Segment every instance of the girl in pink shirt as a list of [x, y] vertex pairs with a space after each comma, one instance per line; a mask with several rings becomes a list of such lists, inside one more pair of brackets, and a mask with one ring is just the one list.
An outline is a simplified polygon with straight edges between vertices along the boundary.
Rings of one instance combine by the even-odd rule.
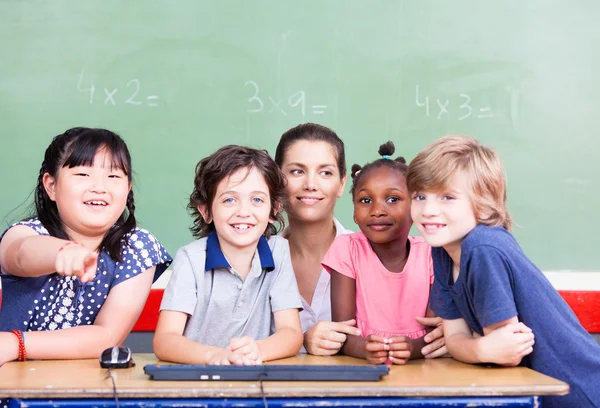
[[362, 167], [354, 165], [351, 173], [353, 181], [351, 192], [354, 204], [354, 220], [362, 232], [337, 236], [321, 263], [331, 274], [331, 296], [333, 321], [356, 320], [361, 336], [349, 335], [341, 350], [343, 354], [366, 359], [373, 364], [386, 363], [405, 364], [408, 359], [437, 357], [447, 354], [444, 337], [435, 339], [427, 349], [429, 354], [423, 355], [422, 348], [433, 339], [426, 338], [427, 332], [422, 318], [434, 316], [428, 307], [430, 287], [433, 282], [433, 267], [431, 257], [431, 247], [420, 237], [408, 236], [412, 223], [410, 212], [410, 200], [405, 177], [407, 166], [404, 158], [389, 159], [395, 150], [392, 141], [380, 146], [379, 154], [383, 157]]

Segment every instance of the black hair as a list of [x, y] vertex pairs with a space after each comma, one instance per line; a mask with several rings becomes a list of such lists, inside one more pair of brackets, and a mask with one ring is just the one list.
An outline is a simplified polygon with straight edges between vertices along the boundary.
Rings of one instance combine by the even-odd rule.
[[[126, 144], [122, 138], [115, 133], [105, 129], [74, 127], [59, 135], [55, 136], [45, 152], [44, 158], [39, 172], [35, 195], [35, 203], [36, 215], [51, 236], [67, 240], [71, 239], [65, 231], [56, 203], [50, 199], [43, 184], [43, 177], [47, 173], [56, 180], [60, 168], [82, 166], [92, 166], [96, 155], [99, 150], [104, 149], [111, 155], [113, 168], [117, 168], [123, 171], [127, 176], [130, 184], [132, 183], [132, 163], [130, 154]], [[105, 249], [114, 260], [121, 260], [121, 242], [124, 236], [136, 227], [134, 195], [131, 189], [127, 197], [126, 208], [114, 225], [107, 231], [97, 250]]]
[[269, 190], [271, 211], [270, 218], [278, 222], [279, 228], [270, 222], [264, 234], [267, 238], [277, 233], [284, 225], [284, 220], [277, 206], [284, 199], [285, 179], [280, 169], [266, 151], [238, 145], [229, 145], [221, 148], [209, 156], [200, 160], [196, 167], [194, 182], [194, 188], [188, 204], [188, 209], [194, 220], [190, 230], [195, 237], [200, 238], [205, 237], [215, 230], [214, 222], [207, 223], [197, 207], [201, 205], [206, 206], [206, 215], [208, 219], [212, 219], [211, 210], [219, 182], [241, 169], [249, 169], [256, 168], [264, 178]]
[[354, 199], [355, 189], [362, 177], [369, 172], [374, 169], [382, 167], [388, 167], [397, 170], [406, 176], [407, 166], [405, 158], [401, 156], [391, 159], [391, 157], [395, 151], [395, 147], [393, 142], [389, 141], [379, 146], [378, 152], [381, 158], [368, 163], [361, 167], [359, 164], [352, 164], [351, 170], [352, 186], [350, 192]]
[[340, 173], [340, 178], [343, 178], [346, 173], [345, 147], [343, 142], [333, 130], [325, 126], [313, 123], [304, 123], [288, 130], [282, 135], [276, 149], [275, 157], [275, 161], [280, 168], [282, 167], [286, 152], [293, 144], [300, 140], [317, 141], [322, 141], [328, 143], [334, 148], [338, 169]]

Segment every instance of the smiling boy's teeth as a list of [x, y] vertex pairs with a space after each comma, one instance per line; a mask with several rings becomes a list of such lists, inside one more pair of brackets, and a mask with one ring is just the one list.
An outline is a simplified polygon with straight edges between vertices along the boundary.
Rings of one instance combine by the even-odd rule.
[[251, 226], [247, 224], [237, 224], [235, 225], [231, 225], [236, 229], [244, 230], [250, 228]]
[[428, 224], [424, 226], [426, 227], [424, 228], [429, 229], [438, 229], [444, 227], [444, 225], [440, 224]]

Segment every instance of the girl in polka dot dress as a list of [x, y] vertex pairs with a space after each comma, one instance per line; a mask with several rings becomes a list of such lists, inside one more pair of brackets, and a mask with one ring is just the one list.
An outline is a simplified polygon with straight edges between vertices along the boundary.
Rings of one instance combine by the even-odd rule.
[[11, 360], [97, 358], [105, 348], [122, 343], [134, 325], [143, 308], [152, 283], [170, 264], [172, 258], [150, 232], [136, 228], [131, 159], [126, 144], [118, 135], [105, 129], [73, 128], [54, 138], [47, 149], [39, 174], [35, 195], [36, 216], [17, 223], [8, 228], [0, 238], [0, 276], [2, 284], [2, 304], [0, 310], [0, 365]]

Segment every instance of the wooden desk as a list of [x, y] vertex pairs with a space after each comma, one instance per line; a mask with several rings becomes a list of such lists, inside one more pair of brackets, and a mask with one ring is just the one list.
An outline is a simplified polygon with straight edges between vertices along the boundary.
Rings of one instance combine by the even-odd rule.
[[[385, 405], [425, 407], [443, 403], [455, 406], [474, 406], [493, 403], [497, 406], [537, 406], [540, 395], [565, 395], [570, 390], [567, 384], [525, 368], [490, 368], [468, 365], [447, 358], [443, 359], [410, 361], [406, 366], [393, 366], [388, 375], [378, 382], [264, 382], [264, 391], [270, 407], [287, 405], [318, 406], [328, 405], [369, 407]], [[10, 407], [59, 406], [67, 402], [60, 399], [78, 400], [77, 406], [114, 406], [112, 384], [105, 369], [101, 369], [97, 360], [74, 360], [70, 361], [30, 361], [23, 363], [13, 362], [0, 367], [0, 398], [15, 398]], [[138, 354], [134, 356], [136, 368], [113, 370], [121, 406], [136, 406], [153, 404], [157, 406], [225, 406], [259, 406], [263, 406], [259, 382], [223, 382], [151, 381], [143, 372], [144, 365], [158, 362], [153, 354]], [[312, 364], [323, 365], [346, 364], [366, 364], [365, 361], [342, 356], [320, 357], [302, 355], [275, 362], [279, 364]]]

